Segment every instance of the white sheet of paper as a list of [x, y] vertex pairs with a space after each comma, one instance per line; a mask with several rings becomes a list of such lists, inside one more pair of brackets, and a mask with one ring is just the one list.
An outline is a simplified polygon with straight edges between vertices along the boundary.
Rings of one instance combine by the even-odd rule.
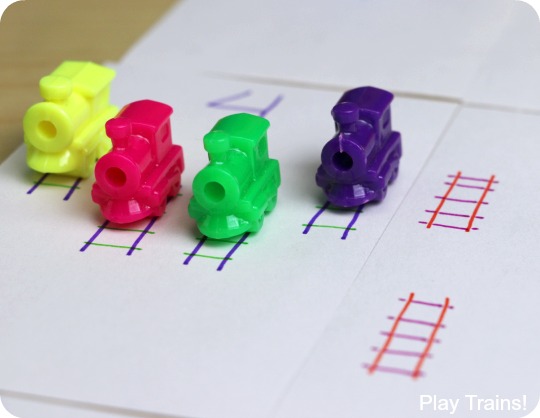
[[270, 80], [352, 87], [360, 85], [376, 85], [394, 91], [462, 98], [488, 53], [504, 29], [515, 5], [513, 0], [464, 0], [442, 1], [418, 0], [394, 1], [388, 0], [368, 1], [342, 0], [330, 2], [294, 1], [279, 0], [270, 2], [238, 0], [224, 2], [183, 0], [145, 37], [124, 58], [124, 62], [136, 66], [171, 66], [178, 69], [192, 66], [200, 70], [252, 76]]
[[[0, 267], [5, 274], [1, 283], [5, 300], [0, 315], [6, 341], [0, 348], [0, 387], [10, 390], [140, 410], [191, 416], [262, 416], [271, 410], [336, 309], [452, 117], [456, 105], [398, 98], [393, 103], [393, 124], [408, 140], [404, 151], [408, 157], [383, 204], [366, 207], [345, 241], [342, 229], [314, 228], [306, 235], [301, 231], [324, 200], [313, 179], [322, 146], [333, 134], [333, 123], [329, 111], [341, 93], [248, 84], [189, 76], [163, 70], [154, 73], [129, 67], [120, 67], [112, 102], [125, 103], [146, 96], [173, 105], [173, 138], [184, 147], [186, 165], [181, 196], [169, 203], [167, 213], [156, 222], [131, 256], [125, 256], [128, 249], [93, 246], [80, 250], [103, 222], [97, 206], [89, 200], [90, 181], [83, 181], [67, 202], [63, 200], [68, 190], [43, 184], [27, 195], [40, 176], [27, 170], [24, 161], [24, 149], [20, 149], [0, 167], [4, 219], [8, 219], [0, 239], [4, 252]], [[191, 180], [207, 159], [200, 139], [218, 119], [231, 111], [208, 107], [207, 102], [247, 91], [252, 94], [235, 105], [263, 107], [282, 94], [282, 101], [268, 115], [272, 125], [269, 132], [270, 154], [281, 161], [282, 178], [278, 207], [267, 217], [264, 229], [248, 239], [221, 271], [215, 271], [221, 261], [195, 256], [187, 266], [183, 264], [198, 242], [196, 228], [186, 214]], [[104, 230], [93, 243], [130, 247], [140, 232]], [[352, 212], [328, 212], [320, 220], [327, 225], [348, 226]], [[233, 244], [209, 243], [198, 254], [224, 257]], [[129, 227], [142, 231], [147, 221]], [[73, 183], [52, 177], [45, 182]]]
[[[34, 417], [46, 418], [124, 418], [128, 417], [133, 418], [154, 418], [157, 416], [142, 412], [130, 410], [118, 410], [104, 406], [96, 405], [80, 404], [68, 401], [63, 401], [44, 398], [37, 399], [31, 396], [22, 396], [14, 394], [10, 395], [2, 395], [1, 400], [5, 408], [11, 413], [18, 418], [36, 418]], [[0, 417], [4, 417], [0, 412]]]
[[[538, 153], [536, 133], [540, 128], [540, 116], [466, 108], [461, 111], [402, 205], [353, 285], [349, 294], [281, 403], [277, 417], [382, 417], [396, 416], [407, 418], [448, 414], [427, 405], [420, 411], [420, 395], [436, 395], [440, 399], [460, 399], [455, 417], [503, 416], [520, 418], [530, 412], [538, 402], [538, 379], [540, 343], [537, 330], [540, 259], [540, 227], [536, 213], [540, 203], [540, 196], [529, 188], [530, 181], [540, 175], [540, 168], [532, 163], [530, 156]], [[426, 375], [415, 380], [388, 367], [412, 371], [420, 358], [412, 353], [422, 353], [428, 342], [410, 336], [429, 338], [442, 311], [441, 307], [412, 303], [399, 322], [396, 334], [373, 374], [367, 372], [387, 338], [384, 333], [389, 331], [411, 292], [415, 293], [414, 300], [443, 304], [448, 296], [452, 308], [447, 310], [430, 353], [422, 368]], [[466, 177], [487, 178], [492, 174], [495, 178], [473, 225], [479, 229], [468, 232], [436, 225], [464, 226], [469, 220], [448, 214], [471, 214], [476, 204], [468, 202], [480, 198], [488, 183]], [[467, 395], [485, 399], [527, 399], [518, 410], [483, 410], [485, 403], [478, 410], [478, 400]], [[429, 220], [433, 214], [424, 211], [435, 209], [440, 201], [433, 196], [444, 195], [458, 169], [463, 174], [450, 193], [446, 201], [429, 229], [418, 221]]]
[[538, 75], [540, 71], [540, 22], [538, 16], [528, 4], [516, 1], [509, 18], [508, 23], [491, 49], [471, 84], [465, 96], [466, 102], [489, 104], [501, 107], [512, 108], [538, 112], [540, 108], [540, 79]]

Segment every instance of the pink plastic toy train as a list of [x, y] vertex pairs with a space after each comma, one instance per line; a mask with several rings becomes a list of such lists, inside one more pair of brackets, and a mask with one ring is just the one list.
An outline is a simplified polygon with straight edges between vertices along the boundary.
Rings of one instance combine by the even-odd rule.
[[149, 100], [144, 100], [130, 103], [122, 109], [117, 116], [106, 123], [106, 133], [112, 139], [113, 149], [97, 162], [95, 170], [96, 181], [92, 189], [92, 200], [99, 205], [105, 218], [112, 222], [120, 224], [129, 223], [151, 216], [161, 216], [165, 210], [167, 199], [178, 194], [181, 184], [181, 174], [184, 169], [184, 160], [181, 146], [172, 144], [170, 119], [173, 109], [165, 104]]

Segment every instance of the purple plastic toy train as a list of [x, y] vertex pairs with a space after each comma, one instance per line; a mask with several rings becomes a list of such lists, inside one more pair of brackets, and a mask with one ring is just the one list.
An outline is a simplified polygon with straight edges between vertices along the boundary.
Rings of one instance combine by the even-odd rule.
[[361, 87], [345, 92], [332, 110], [332, 115], [335, 121], [336, 134], [324, 147], [321, 155], [322, 163], [316, 174], [316, 182], [324, 191], [331, 204], [341, 207], [354, 207], [372, 201], [380, 201], [384, 199], [388, 186], [397, 176], [400, 157], [402, 156], [400, 132], [392, 131], [390, 108], [393, 96], [390, 92], [372, 87]]

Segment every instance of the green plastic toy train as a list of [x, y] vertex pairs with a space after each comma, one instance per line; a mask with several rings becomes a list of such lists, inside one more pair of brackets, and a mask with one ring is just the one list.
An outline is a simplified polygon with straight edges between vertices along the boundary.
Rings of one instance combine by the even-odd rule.
[[216, 239], [224, 239], [248, 232], [258, 232], [263, 224], [265, 214], [273, 210], [276, 205], [278, 188], [281, 181], [278, 160], [269, 158], [268, 149], [267, 131], [270, 125], [269, 121], [261, 117], [244, 113], [229, 115], [218, 121], [211, 131], [204, 136], [204, 146], [209, 156], [209, 164], [196, 175], [193, 182], [193, 195], [188, 208], [189, 215], [196, 220], [199, 231], [208, 237]]

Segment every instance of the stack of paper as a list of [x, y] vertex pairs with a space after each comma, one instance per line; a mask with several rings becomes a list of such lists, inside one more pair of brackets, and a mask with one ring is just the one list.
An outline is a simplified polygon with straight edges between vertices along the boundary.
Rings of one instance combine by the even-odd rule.
[[[184, 148], [186, 163], [180, 195], [169, 202], [165, 216], [124, 227], [106, 224], [90, 195], [93, 178], [75, 184], [73, 179], [30, 172], [22, 148], [0, 166], [3, 208], [0, 325], [4, 338], [0, 348], [0, 385], [5, 405], [21, 416], [85, 417], [349, 417], [488, 416], [521, 417], [534, 410], [539, 395], [538, 283], [540, 226], [535, 213], [540, 201], [532, 182], [538, 175], [540, 101], [537, 94], [540, 45], [539, 21], [531, 8], [521, 3], [499, 0], [437, 2], [410, 0], [403, 2], [342, 0], [331, 3], [184, 0], [119, 62], [111, 100], [119, 106], [147, 97], [173, 106], [173, 140]], [[265, 115], [272, 125], [268, 131], [270, 155], [280, 161], [282, 180], [277, 206], [259, 233], [223, 242], [203, 241], [187, 211], [193, 177], [208, 161], [201, 139], [219, 119], [238, 110]], [[329, 208], [314, 179], [322, 147], [335, 133], [330, 111], [345, 89], [370, 84], [393, 92], [392, 125], [402, 134], [404, 151], [399, 174], [382, 203], [365, 205], [360, 211]]]

